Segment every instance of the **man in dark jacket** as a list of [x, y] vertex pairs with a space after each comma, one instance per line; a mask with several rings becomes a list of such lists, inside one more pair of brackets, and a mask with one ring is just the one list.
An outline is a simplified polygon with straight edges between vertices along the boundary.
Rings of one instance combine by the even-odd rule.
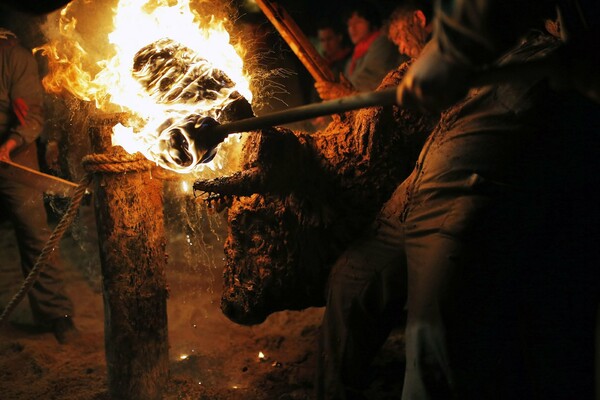
[[562, 41], [553, 50], [503, 58], [506, 63], [525, 62], [507, 84], [484, 90], [453, 107], [442, 120], [443, 126], [433, 134], [416, 171], [403, 189], [410, 199], [403, 215], [408, 265], [407, 369], [403, 399], [491, 398], [594, 399], [594, 326], [598, 304], [599, 282], [597, 241], [600, 236], [598, 199], [587, 177], [598, 173], [598, 105], [600, 101], [600, 59], [598, 51], [600, 3], [592, 0], [523, 2], [491, 0], [484, 1], [450, 0], [437, 2], [434, 38], [398, 88], [399, 103], [439, 110], [458, 102], [480, 74], [497, 67], [497, 61], [528, 29], [553, 16], [558, 8]]
[[[43, 91], [38, 74], [37, 64], [31, 52], [24, 48], [12, 32], [0, 28], [0, 161], [11, 160], [33, 169], [38, 169], [37, 149], [35, 141], [43, 129]], [[44, 206], [42, 193], [14, 181], [3, 179], [0, 183], [0, 200], [4, 211], [8, 213], [15, 227], [21, 261], [22, 272], [26, 276], [30, 272], [50, 235]], [[29, 298], [34, 320], [43, 327], [52, 330], [59, 342], [64, 343], [77, 333], [72, 320], [73, 308], [71, 301], [64, 292], [61, 270], [55, 254], [49, 263], [43, 267], [37, 281], [29, 292]]]
[[557, 8], [562, 38], [564, 43], [560, 51], [537, 66], [534, 72], [549, 78], [555, 87], [575, 89], [600, 104], [600, 56], [597, 50], [600, 36], [600, 3], [595, 0], [578, 0], [560, 1], [552, 0], [523, 2], [512, 0], [489, 0], [483, 1], [461, 0], [446, 0], [436, 2], [433, 39], [418, 62], [410, 69], [398, 91], [398, 101], [406, 106], [419, 106], [431, 109], [443, 110], [463, 97], [475, 78], [518, 41], [527, 30], [540, 24], [544, 19], [555, 18]]
[[[429, 399], [593, 399], [594, 326], [599, 284], [598, 268], [599, 200], [588, 177], [598, 173], [599, 125], [597, 106], [575, 93], [556, 93], [541, 76], [472, 91], [467, 98], [442, 114], [442, 119], [425, 144], [415, 170], [387, 202], [368, 236], [345, 253], [332, 269], [324, 326], [323, 399], [359, 399], [366, 384], [364, 371], [400, 313], [406, 297], [408, 313], [406, 332], [406, 373], [402, 400]], [[560, 40], [536, 32], [501, 58], [496, 66], [554, 56], [563, 49]]]
[[[398, 213], [407, 268], [408, 312], [406, 331], [406, 370], [403, 399], [593, 399], [594, 331], [599, 282], [598, 265], [599, 199], [588, 177], [598, 173], [599, 129], [598, 109], [594, 103], [574, 93], [560, 93], [551, 89], [546, 80], [537, 78], [531, 81], [516, 81], [472, 91], [466, 98], [443, 113], [441, 121], [425, 145], [416, 168], [396, 193], [406, 201]], [[506, 64], [551, 56], [560, 50], [560, 43], [545, 36], [533, 36], [500, 60]]]

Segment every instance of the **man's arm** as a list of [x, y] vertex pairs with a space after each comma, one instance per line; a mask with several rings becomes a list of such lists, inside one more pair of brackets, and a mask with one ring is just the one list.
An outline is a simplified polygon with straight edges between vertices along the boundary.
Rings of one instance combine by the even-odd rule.
[[39, 78], [37, 62], [29, 50], [17, 45], [11, 49], [9, 61], [9, 72], [11, 75], [11, 86], [9, 96], [11, 100], [11, 107], [15, 117], [14, 122], [9, 129], [9, 139], [13, 139], [19, 147], [20, 146], [32, 142], [39, 136], [43, 128], [44, 121], [43, 106], [43, 89]]
[[434, 24], [434, 35], [433, 40], [437, 42], [440, 52], [452, 62], [468, 65], [475, 68], [492, 63], [501, 55], [516, 44], [518, 39], [529, 29], [541, 25], [545, 19], [552, 18], [556, 16], [555, 1], [541, 0], [522, 1], [512, 0], [441, 0], [436, 2]]
[[[437, 4], [434, 22], [434, 36], [430, 47], [413, 66], [398, 89], [398, 102], [408, 106], [419, 106], [436, 110], [443, 110], [463, 97], [474, 79], [480, 71], [491, 64], [510, 47], [514, 45], [527, 29], [539, 26], [544, 19], [555, 15], [557, 1], [541, 0], [526, 2], [521, 2], [514, 0], [440, 0]], [[583, 65], [585, 70], [597, 65], [597, 59], [586, 59], [585, 54], [580, 51], [569, 53], [554, 62], [551, 80], [558, 81], [554, 84], [575, 87], [597, 87], [597, 82], [578, 82], [587, 75], [574, 73]], [[595, 53], [591, 47], [589, 53]]]

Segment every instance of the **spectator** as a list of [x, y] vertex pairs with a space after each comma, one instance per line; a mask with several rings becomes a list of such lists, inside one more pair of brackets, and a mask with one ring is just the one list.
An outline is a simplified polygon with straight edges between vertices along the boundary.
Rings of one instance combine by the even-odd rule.
[[324, 19], [319, 24], [317, 28], [317, 35], [321, 53], [325, 59], [334, 76], [338, 76], [345, 71], [352, 50], [350, 46], [346, 35], [343, 29], [332, 19]]
[[354, 46], [353, 53], [344, 73], [340, 78], [340, 82], [318, 82], [314, 85], [323, 101], [346, 96], [356, 92], [370, 91], [376, 89], [386, 74], [400, 64], [401, 58], [393, 45], [381, 31], [381, 19], [375, 6], [366, 1], [360, 1], [350, 5], [344, 14], [350, 39]]
[[394, 9], [389, 19], [388, 38], [397, 46], [399, 52], [413, 59], [417, 58], [431, 37], [432, 29], [432, 7], [423, 7], [427, 4], [419, 4], [418, 0], [406, 0]]

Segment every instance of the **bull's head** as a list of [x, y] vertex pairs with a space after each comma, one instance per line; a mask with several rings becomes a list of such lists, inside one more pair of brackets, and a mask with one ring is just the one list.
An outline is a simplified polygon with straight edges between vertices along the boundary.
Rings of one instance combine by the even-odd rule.
[[221, 303], [222, 310], [227, 317], [240, 324], [256, 324], [262, 322], [272, 312], [289, 309], [301, 309], [324, 304], [324, 290], [331, 258], [330, 244], [327, 239], [331, 217], [327, 206], [332, 187], [326, 188], [326, 174], [318, 169], [314, 156], [302, 140], [291, 132], [283, 129], [254, 132], [244, 146], [244, 170], [231, 176], [197, 182], [193, 185], [196, 190], [233, 196], [228, 212], [229, 231], [225, 246], [226, 264], [224, 274], [224, 288]]

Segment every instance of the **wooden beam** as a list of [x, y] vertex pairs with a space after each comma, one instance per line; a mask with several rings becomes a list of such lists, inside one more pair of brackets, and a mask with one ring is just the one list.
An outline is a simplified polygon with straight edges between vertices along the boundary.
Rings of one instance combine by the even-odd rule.
[[256, 0], [256, 2], [266, 16], [275, 27], [285, 41], [307, 69], [313, 78], [318, 82], [323, 81], [334, 82], [336, 78], [321, 55], [317, 51], [292, 18], [280, 4], [269, 0]]
[[[168, 378], [167, 288], [165, 271], [166, 263], [166, 242], [164, 228], [162, 189], [162, 181], [153, 177], [150, 170], [121, 173], [100, 172], [95, 174], [94, 185], [94, 198], [99, 242], [105, 317], [105, 347], [110, 398], [116, 400], [160, 400]], [[90, 135], [93, 151], [99, 154], [118, 155], [118, 151], [125, 152], [119, 147], [113, 147], [111, 141], [112, 126], [118, 121], [113, 118], [100, 118], [93, 121], [90, 127]]]

